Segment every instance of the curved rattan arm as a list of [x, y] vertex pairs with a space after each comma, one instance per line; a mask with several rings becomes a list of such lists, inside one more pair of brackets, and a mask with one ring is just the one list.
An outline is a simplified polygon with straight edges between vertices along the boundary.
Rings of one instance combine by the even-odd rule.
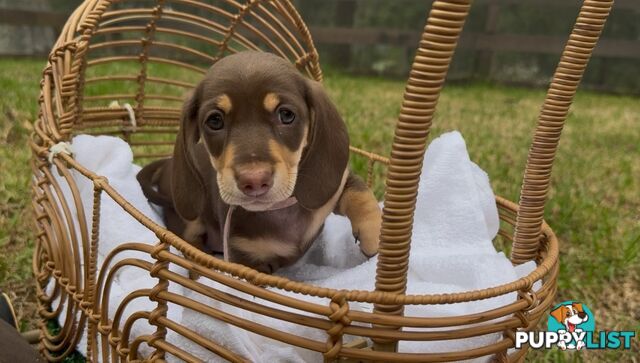
[[[249, 0], [242, 2], [231, 0], [220, 0], [221, 3], [234, 9], [224, 15], [230, 23], [219, 29], [218, 34], [224, 39], [219, 46], [218, 56], [210, 58], [215, 61], [226, 52], [236, 52], [229, 45], [230, 40], [244, 39], [246, 49], [260, 49], [260, 47], [245, 37], [246, 33], [265, 42], [263, 49], [280, 55], [290, 60], [298, 69], [317, 81], [321, 81], [323, 77], [318, 60], [318, 54], [306, 25], [290, 0]], [[53, 85], [56, 89], [56, 96], [62, 95], [58, 101], [59, 118], [50, 124], [54, 127], [49, 131], [55, 141], [70, 140], [74, 124], [82, 123], [83, 113], [83, 96], [88, 53], [92, 39], [105, 13], [110, 10], [112, 4], [119, 2], [114, 0], [94, 0], [83, 2], [73, 13], [65, 25], [50, 57], [49, 71], [64, 77], [53, 77]], [[139, 15], [145, 8], [135, 9], [127, 8], [119, 10], [121, 20], [127, 15], [132, 16], [136, 14], [139, 18], [147, 21], [144, 34], [140, 40], [141, 49], [137, 60], [140, 64], [141, 70], [136, 76], [138, 87], [135, 97], [135, 106], [136, 118], [144, 122], [144, 102], [146, 98], [145, 87], [147, 80], [147, 62], [152, 58], [148, 48], [154, 45], [157, 23], [167, 9], [165, 2], [158, 2], [147, 14]], [[177, 2], [212, 11], [213, 6], [189, 0], [181, 0]], [[242, 30], [238, 29], [250, 23], [250, 17], [257, 17], [263, 26], [258, 29], [252, 26]], [[197, 32], [182, 29], [179, 35], [198, 39]], [[282, 50], [269, 38], [275, 38], [288, 45]], [[188, 47], [178, 46], [173, 48], [176, 53], [189, 51]], [[100, 42], [100, 46], [115, 45], [117, 41], [106, 40]], [[117, 57], [105, 58], [101, 59], [106, 63], [116, 61]], [[44, 97], [45, 102], [50, 102], [50, 97]]]
[[[470, 0], [434, 1], [415, 59], [406, 88], [403, 102], [395, 132], [387, 178], [383, 217], [376, 277], [376, 291], [401, 294], [405, 292], [406, 287], [410, 245], [417, 192], [429, 130], [439, 95], [443, 85], [460, 34], [470, 7]], [[387, 305], [375, 304], [375, 311], [391, 314], [402, 315], [404, 305]], [[396, 342], [385, 344], [377, 341], [376, 350], [395, 350]]]
[[539, 116], [525, 171], [515, 231], [515, 235], [511, 259], [515, 263], [522, 263], [536, 258], [540, 244], [541, 229], [545, 204], [549, 188], [552, 166], [565, 120], [589, 59], [598, 40], [612, 6], [614, 0], [586, 0], [583, 4], [577, 20], [555, 73]]

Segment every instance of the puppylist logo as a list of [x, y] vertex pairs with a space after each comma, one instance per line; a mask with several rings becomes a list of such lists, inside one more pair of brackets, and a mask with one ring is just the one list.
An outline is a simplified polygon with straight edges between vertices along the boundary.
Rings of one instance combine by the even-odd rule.
[[528, 332], [520, 331], [516, 333], [515, 347], [519, 349], [527, 342], [534, 349], [549, 349], [556, 346], [562, 350], [605, 349], [630, 349], [632, 340], [635, 335], [635, 331], [595, 331], [595, 320], [593, 314], [586, 305], [572, 301], [566, 301], [554, 306], [548, 319], [547, 331], [537, 332]]

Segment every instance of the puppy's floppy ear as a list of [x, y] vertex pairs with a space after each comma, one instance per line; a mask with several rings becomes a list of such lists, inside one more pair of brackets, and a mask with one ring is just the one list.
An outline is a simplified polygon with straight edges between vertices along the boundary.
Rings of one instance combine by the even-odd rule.
[[341, 183], [349, 159], [349, 139], [346, 127], [337, 110], [319, 83], [314, 81], [306, 80], [305, 83], [307, 103], [310, 109], [310, 126], [308, 138], [309, 142], [299, 165], [297, 181], [294, 194], [302, 206], [309, 209], [316, 209], [322, 206], [335, 194]]
[[554, 317], [559, 323], [563, 324], [566, 313], [566, 309], [568, 309], [564, 306], [562, 305], [550, 312], [550, 315]]
[[197, 122], [199, 88], [196, 88], [185, 102], [183, 108], [180, 128], [175, 144], [173, 158], [173, 168], [171, 178], [171, 190], [173, 202], [177, 213], [183, 218], [187, 220], [194, 220], [199, 216], [203, 206], [204, 183], [201, 176], [196, 167], [193, 149], [199, 140], [200, 135]]

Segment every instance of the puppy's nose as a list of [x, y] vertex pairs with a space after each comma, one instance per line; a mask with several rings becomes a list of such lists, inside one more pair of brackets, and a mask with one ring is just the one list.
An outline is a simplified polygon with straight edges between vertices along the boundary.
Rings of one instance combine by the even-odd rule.
[[588, 315], [584, 312], [579, 312], [578, 315], [579, 318], [583, 319]]
[[259, 197], [267, 193], [271, 188], [273, 184], [273, 176], [271, 168], [266, 166], [259, 166], [253, 168], [240, 171], [236, 173], [237, 186], [245, 195], [253, 197]]

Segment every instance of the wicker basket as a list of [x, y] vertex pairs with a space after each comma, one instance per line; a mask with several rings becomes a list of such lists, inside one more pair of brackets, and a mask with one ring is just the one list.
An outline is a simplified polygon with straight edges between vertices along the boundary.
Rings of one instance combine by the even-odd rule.
[[[241, 356], [167, 318], [167, 303], [177, 304], [265, 336], [323, 354], [325, 360], [405, 362], [451, 361], [491, 355], [500, 361], [521, 361], [528, 349], [512, 350], [516, 330], [533, 330], [554, 299], [558, 269], [558, 240], [542, 218], [552, 165], [562, 127], [580, 79], [612, 5], [612, 0], [585, 0], [541, 110], [529, 156], [519, 205], [497, 197], [502, 225], [500, 236], [513, 244], [511, 256], [514, 265], [535, 259], [538, 267], [528, 276], [504, 285], [477, 291], [434, 295], [405, 295], [408, 260], [417, 187], [430, 125], [442, 85], [472, 0], [438, 0], [433, 4], [408, 81], [389, 159], [351, 147], [354, 153], [368, 160], [370, 172], [376, 162], [387, 167], [384, 215], [375, 291], [341, 291], [316, 287], [265, 274], [240, 265], [225, 262], [201, 252], [141, 214], [103, 178], [80, 165], [66, 153], [51, 155], [51, 147], [80, 133], [116, 135], [130, 143], [137, 158], [148, 160], [170, 155], [185, 91], [192, 87], [210, 65], [223, 56], [244, 49], [263, 49], [282, 55], [315, 80], [322, 80], [317, 54], [307, 28], [289, 0], [179, 0], [135, 1], [85, 0], [69, 19], [50, 55], [41, 84], [40, 111], [31, 144], [34, 156], [33, 207], [38, 231], [33, 266], [37, 279], [41, 319], [40, 351], [49, 361], [60, 361], [74, 350], [85, 327], [88, 332], [87, 353], [92, 361], [162, 360], [169, 355], [193, 362], [198, 358], [165, 340], [169, 328], [229, 361], [244, 361]], [[155, 263], [134, 259], [126, 260], [158, 280], [155, 288], [133, 292], [121, 305], [135, 298], [147, 298], [155, 304], [155, 310], [135, 312], [129, 319], [107, 318], [111, 272], [120, 266], [97, 266], [101, 196], [105, 193], [134, 218], [157, 235], [158, 244], [124, 243], [107, 258], [129, 250], [147, 253]], [[236, 307], [325, 331], [326, 340], [304, 338], [215, 310], [168, 291], [168, 284], [179, 284]], [[517, 292], [518, 301], [480, 313], [448, 317], [403, 317], [405, 304], [445, 304], [478, 300]], [[421, 354], [397, 352], [397, 340], [433, 341], [463, 338], [501, 333], [499, 342], [469, 350]], [[280, 310], [205, 288], [201, 279], [209, 279], [282, 306]], [[94, 186], [93, 215], [85, 215], [71, 172], [91, 180]], [[51, 311], [51, 301], [58, 296], [67, 310], [58, 333], [47, 329], [47, 321], [59, 317], [61, 308]], [[327, 299], [324, 306], [265, 290], [265, 286]], [[153, 334], [137, 337], [129, 335], [131, 324], [141, 318], [157, 328]], [[203, 276], [198, 281], [180, 278], [168, 272], [170, 263], [185, 267]], [[349, 301], [375, 303], [372, 313], [349, 310]], [[61, 198], [62, 186], [57, 180], [67, 184], [76, 200], [69, 204]], [[153, 349], [150, 357], [139, 357], [137, 346], [144, 343]], [[343, 344], [343, 335], [362, 337], [354, 343]], [[187, 258], [171, 253], [169, 246], [175, 246]], [[73, 219], [79, 220], [79, 231], [71, 227]], [[54, 293], [45, 287], [53, 280]], [[541, 288], [533, 289], [535, 281], [542, 281]], [[121, 103], [109, 106], [111, 99]], [[62, 179], [52, 177], [56, 170]]]

